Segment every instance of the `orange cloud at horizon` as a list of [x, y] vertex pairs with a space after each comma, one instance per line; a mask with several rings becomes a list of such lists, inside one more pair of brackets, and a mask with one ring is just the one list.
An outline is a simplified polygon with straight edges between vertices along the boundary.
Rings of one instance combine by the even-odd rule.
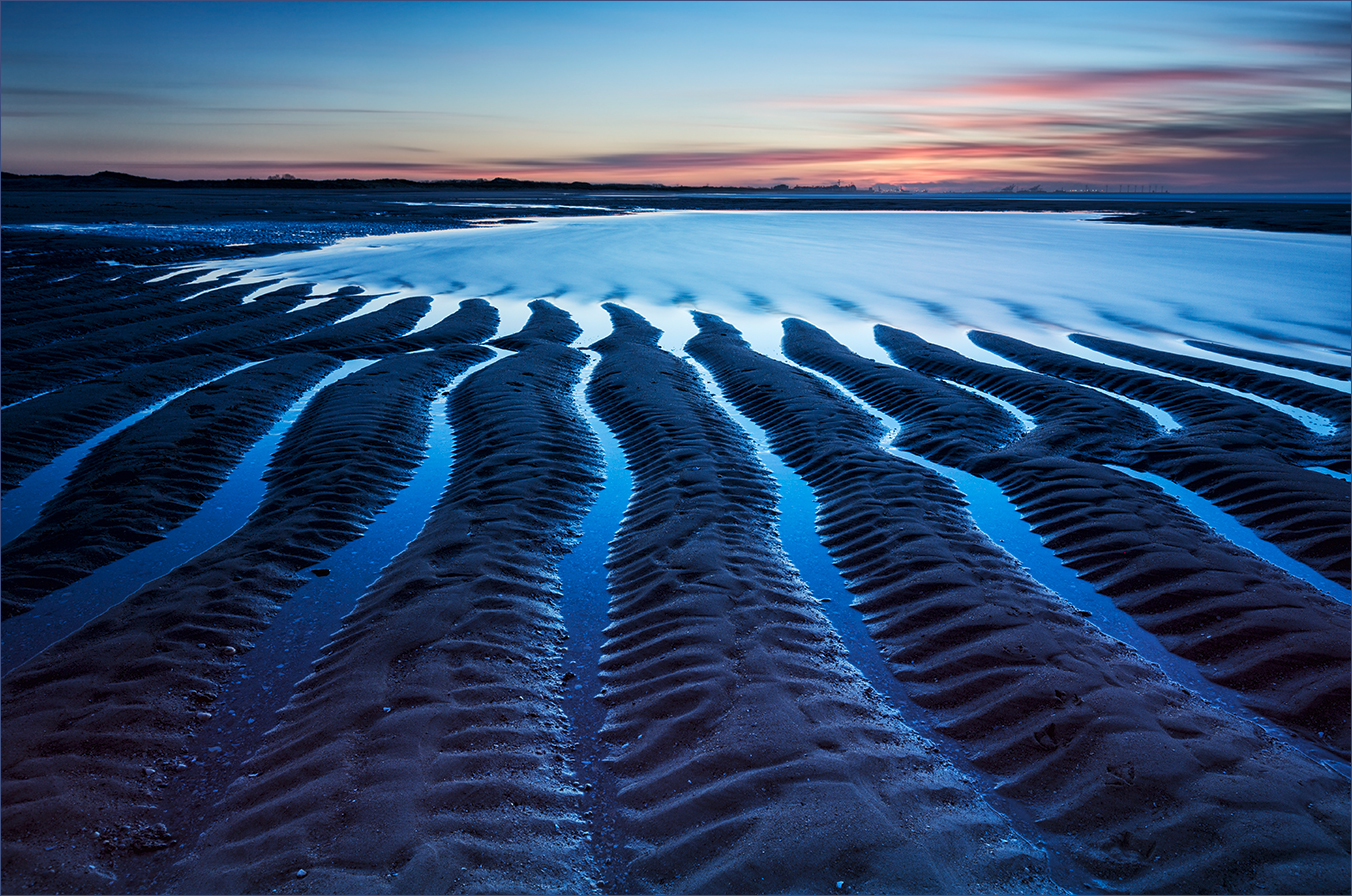
[[[1346, 72], [1321, 62], [1301, 68], [1188, 67], [1066, 70], [969, 81], [909, 90], [775, 99], [750, 103], [747, 116], [771, 134], [783, 115], [821, 125], [797, 140], [808, 145], [698, 144], [677, 149], [637, 145], [627, 151], [451, 161], [433, 150], [412, 161], [298, 161], [289, 167], [316, 176], [402, 177], [422, 180], [506, 177], [531, 180], [754, 186], [833, 183], [967, 186], [1149, 184], [1205, 190], [1241, 183], [1278, 190], [1325, 170], [1323, 190], [1346, 190], [1348, 129]], [[275, 173], [289, 166], [283, 158], [255, 162], [221, 161], [218, 167], [248, 173]]]
[[[18, 173], [90, 173], [105, 169], [169, 178], [262, 177], [456, 179], [490, 178], [724, 186], [835, 183], [968, 187], [1158, 184], [1179, 190], [1344, 192], [1349, 189], [1349, 77], [1346, 3], [986, 3], [982, 17], [968, 16], [969, 4], [780, 4], [684, 4], [617, 3], [503, 4], [249, 4], [258, 22], [245, 28], [234, 4], [6, 4], [3, 144], [6, 170]], [[289, 35], [313, 32], [316, 40], [298, 45]]]

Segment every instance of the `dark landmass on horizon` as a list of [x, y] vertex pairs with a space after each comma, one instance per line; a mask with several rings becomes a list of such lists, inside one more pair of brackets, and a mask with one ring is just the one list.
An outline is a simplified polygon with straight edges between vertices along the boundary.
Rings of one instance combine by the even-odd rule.
[[[1352, 234], [1349, 205], [1318, 194], [1303, 198], [1201, 197], [1158, 193], [1123, 199], [1120, 194], [1025, 192], [999, 196], [986, 193], [872, 193], [844, 188], [693, 187], [646, 184], [529, 181], [504, 178], [426, 182], [396, 179], [313, 180], [283, 176], [265, 179], [166, 180], [106, 171], [87, 176], [2, 174], [4, 224], [209, 224], [260, 219], [311, 223], [367, 217], [389, 233], [463, 226], [492, 216], [494, 203], [503, 203], [501, 218], [523, 214], [514, 204], [533, 198], [586, 197], [588, 208], [531, 208], [530, 217], [628, 213], [651, 210], [856, 210], [1073, 212], [1098, 214], [1112, 222], [1345, 235]], [[458, 207], [402, 203], [479, 202], [483, 204]]]

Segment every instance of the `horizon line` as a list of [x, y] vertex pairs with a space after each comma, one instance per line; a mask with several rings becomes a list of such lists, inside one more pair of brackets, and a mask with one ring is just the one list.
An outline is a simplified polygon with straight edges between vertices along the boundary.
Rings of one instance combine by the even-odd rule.
[[776, 193], [841, 191], [886, 196], [905, 196], [976, 193], [1016, 196], [1138, 195], [1147, 196], [1186, 195], [1352, 195], [1352, 190], [1308, 190], [1234, 189], [1221, 191], [1179, 187], [1165, 184], [1083, 184], [1083, 189], [1042, 189], [1042, 183], [1029, 178], [1024, 185], [1016, 182], [999, 189], [975, 186], [963, 191], [960, 183], [940, 189], [915, 190], [892, 184], [886, 184], [897, 189], [875, 190], [876, 185], [861, 188], [856, 184], [778, 184], [774, 186], [644, 183], [613, 181], [549, 181], [506, 177], [450, 178], [427, 180], [393, 177], [362, 178], [344, 177], [318, 179], [282, 174], [264, 176], [221, 178], [204, 177], [179, 179], [151, 177], [106, 169], [92, 174], [22, 174], [0, 170], [0, 177], [7, 179], [55, 178], [81, 181], [115, 178], [144, 185], [225, 184], [236, 183], [281, 186], [289, 185], [362, 184], [395, 183], [422, 187], [492, 185], [519, 185], [528, 187], [654, 190], [730, 190]]

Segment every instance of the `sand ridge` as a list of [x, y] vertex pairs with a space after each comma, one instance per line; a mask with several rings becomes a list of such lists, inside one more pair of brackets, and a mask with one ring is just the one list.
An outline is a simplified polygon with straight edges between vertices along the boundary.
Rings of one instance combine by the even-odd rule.
[[[695, 313], [701, 332], [686, 345], [743, 413], [767, 430], [772, 448], [806, 479], [819, 500], [818, 528], [896, 674], [917, 702], [935, 715], [939, 728], [972, 750], [974, 762], [997, 777], [1001, 794], [1029, 805], [1043, 830], [1070, 837], [1063, 847], [1098, 886], [1130, 892], [1200, 892], [1223, 878], [1232, 891], [1335, 892], [1346, 883], [1347, 829], [1337, 823], [1346, 782], [1290, 747], [1280, 747], [1247, 724], [1194, 697], [1132, 651], [1097, 630], [976, 529], [956, 488], [934, 472], [877, 448], [880, 427], [843, 394], [803, 371], [753, 352], [734, 329], [713, 315]], [[1237, 816], [1234, 804], [1252, 807]]]
[[[192, 388], [252, 359], [268, 359], [271, 354], [255, 350], [261, 345], [286, 339], [334, 322], [359, 310], [371, 297], [352, 296], [346, 288], [332, 294], [311, 297], [325, 300], [314, 306], [283, 313], [267, 301], [267, 297], [289, 292], [293, 298], [283, 300], [286, 308], [311, 288], [306, 285], [274, 290], [256, 301], [243, 319], [119, 356], [97, 367], [116, 371], [103, 374], [76, 365], [60, 364], [34, 371], [43, 378], [33, 380], [32, 387], [42, 393], [8, 405], [0, 413], [5, 435], [0, 473], [0, 488], [7, 491], [33, 471], [100, 430], [179, 391]], [[152, 317], [153, 310], [141, 309], [140, 313]]]
[[563, 625], [557, 609], [559, 584], [553, 568], [600, 485], [600, 447], [573, 405], [572, 389], [586, 361], [582, 352], [567, 346], [581, 330], [558, 308], [537, 300], [526, 328], [492, 343], [515, 351], [467, 376], [449, 399], [457, 446], [450, 483], [421, 533], [359, 601], [281, 713], [281, 720], [216, 810], [224, 815], [180, 867], [180, 892], [592, 892], [597, 878], [580, 812], [580, 791], [569, 763], [568, 722], [561, 709]]
[[[900, 426], [897, 443], [940, 464], [960, 467], [976, 456], [1007, 446], [1023, 435], [1023, 428], [1009, 412], [990, 401], [950, 385], [857, 355], [840, 344], [825, 331], [797, 318], [784, 320], [784, 354], [791, 360], [837, 379], [859, 397], [894, 417]], [[906, 413], [893, 413], [890, 409], [904, 409]]]
[[[1295, 733], [1345, 756], [1348, 749], [1349, 607], [1224, 540], [1154, 486], [1094, 462], [1047, 451], [1036, 431], [1040, 428], [998, 450], [968, 455], [957, 466], [998, 484], [1026, 520], [1058, 557], [1156, 636], [1169, 651], [1195, 662], [1204, 677], [1239, 691], [1246, 704]], [[929, 413], [934, 403], [913, 401], [911, 395], [963, 391], [902, 367], [891, 368], [860, 358], [838, 344], [824, 352], [825, 333], [804, 340], [805, 326], [786, 328], [785, 352], [791, 359], [834, 376], [884, 412], [903, 422], [901, 444], [920, 453], [929, 447], [905, 442], [913, 415]], [[917, 337], [894, 338], [880, 327], [880, 341], [920, 365], [943, 359], [942, 371], [960, 376], [959, 356], [917, 346]], [[990, 388], [1001, 389], [1002, 368], [970, 362]], [[904, 388], [856, 390], [856, 383], [870, 384], [889, 379]], [[1017, 381], [1033, 374], [1010, 370], [1008, 376]], [[970, 444], [971, 434], [958, 434], [953, 441]], [[1066, 388], [1049, 377], [1046, 389]]]
[[360, 357], [361, 353], [349, 354], [348, 350], [401, 336], [412, 328], [431, 309], [432, 299], [426, 295], [396, 300], [382, 308], [312, 330], [302, 335], [258, 347], [251, 352], [255, 357], [273, 357], [292, 353], [321, 352], [340, 357]]
[[[138, 353], [137, 358], [142, 362], [219, 352], [245, 352], [256, 357], [258, 346], [293, 338], [320, 327], [324, 327], [360, 310], [373, 297], [341, 292], [308, 296], [307, 300], [324, 300], [318, 304], [264, 317], [254, 317], [213, 328], [192, 336], [159, 345]], [[255, 300], [253, 304], [263, 302], [274, 292]]]
[[1153, 418], [1136, 407], [1102, 392], [1035, 373], [973, 360], [951, 349], [932, 344], [911, 333], [880, 325], [874, 328], [877, 341], [898, 364], [922, 375], [974, 387], [1008, 402], [1034, 419], [1034, 428], [1006, 447], [1012, 450], [1035, 451], [1078, 457], [1114, 457], [1152, 437], [1159, 430]]
[[[1352, 534], [1348, 513], [1352, 497], [1348, 484], [1302, 467], [1310, 464], [1348, 471], [1347, 425], [1331, 436], [1320, 436], [1293, 422], [1289, 416], [1247, 399], [1216, 390], [1147, 373], [1116, 369], [993, 334], [973, 333], [973, 342], [1035, 369], [1111, 389], [1158, 404], [1185, 424], [1181, 430], [1123, 445], [1116, 454], [1081, 449], [1077, 456], [1119, 461], [1128, 466], [1165, 477], [1207, 498], [1284, 552], [1347, 588], [1352, 579], [1352, 569], [1346, 549]], [[1306, 405], [1343, 406], [1342, 417], [1346, 418], [1346, 399], [1329, 390], [1291, 386], [1289, 393], [1306, 399]], [[1131, 358], [1169, 363], [1163, 354], [1141, 351]], [[1053, 382], [1044, 388], [1049, 393], [1078, 388]], [[1218, 380], [1227, 378], [1226, 371], [1212, 369], [1208, 376]], [[1067, 422], [1072, 429], [1085, 424], [1073, 417]], [[1085, 343], [1107, 348], [1100, 339]]]
[[1332, 379], [1347, 381], [1352, 378], [1352, 368], [1345, 364], [1341, 365], [1327, 364], [1307, 359], [1292, 358], [1288, 356], [1240, 348], [1204, 340], [1186, 339], [1185, 344], [1211, 352], [1306, 372]]
[[1081, 334], [1072, 334], [1070, 338], [1078, 344], [1145, 366], [1193, 379], [1224, 385], [1328, 416], [1342, 431], [1345, 444], [1352, 409], [1352, 402], [1347, 391], [1340, 391], [1290, 377], [1282, 376], [1207, 359], [1150, 349], [1115, 340]]
[[[775, 526], [775, 488], [747, 438], [711, 400], [690, 365], [656, 347], [658, 331], [629, 309], [608, 304], [615, 331], [593, 346], [603, 357], [588, 387], [589, 401], [619, 439], [634, 479], [634, 494], [610, 552], [611, 619], [600, 665], [609, 769], [617, 780], [621, 824], [632, 838], [629, 886], [643, 892], [821, 892], [848, 884], [853, 892], [1043, 892], [1059, 889], [1045, 877], [1045, 856], [1021, 838], [928, 743], [904, 726], [844, 658], [841, 642], [781, 552]], [[952, 859], [963, 854], [977, 859], [961, 868]]]
[[0, 487], [6, 492], [67, 449], [75, 447], [104, 429], [179, 392], [216, 378], [247, 362], [241, 356], [219, 354], [178, 359], [150, 364], [39, 395], [0, 411], [0, 427], [4, 433], [3, 445], [0, 449]]
[[51, 389], [114, 373], [139, 363], [139, 352], [226, 324], [256, 319], [267, 314], [281, 314], [299, 302], [297, 297], [284, 297], [255, 306], [240, 304], [244, 296], [260, 288], [260, 284], [229, 284], [214, 288], [198, 296], [160, 306], [148, 319], [96, 330], [80, 336], [7, 354], [5, 361], [4, 400], [6, 405]]
[[5, 574], [0, 600], [4, 619], [27, 611], [39, 600], [100, 567], [166, 535], [195, 512], [225, 480], [244, 454], [303, 393], [339, 365], [334, 359], [320, 355], [299, 355], [267, 362], [226, 375], [185, 394], [98, 445], [80, 462], [60, 492], [45, 505], [33, 526], [3, 547]]
[[[113, 547], [183, 512], [214, 473], [172, 481], [211, 455], [211, 429], [237, 410], [219, 385], [237, 374], [370, 360], [285, 416], [254, 514], [232, 536], [149, 584], [110, 585], [136, 593], [0, 679], [4, 892], [864, 892], [868, 891], [1345, 892], [1348, 846], [1346, 756], [1348, 608], [1233, 546], [1157, 489], [1121, 472], [1152, 469], [1253, 502], [1251, 523], [1315, 536], [1306, 548], [1346, 557], [1347, 543], [1291, 511], [1336, 479], [1304, 467], [1348, 468], [1344, 435], [1312, 432], [1285, 413], [1209, 385], [1251, 390], [1341, 422], [1337, 392], [1230, 365], [1122, 347], [1158, 377], [979, 332], [969, 338], [1023, 368], [976, 366], [953, 330], [955, 355], [909, 340], [922, 372], [863, 359], [806, 321], [784, 321], [786, 354], [897, 419], [899, 446], [998, 484], [1059, 557], [1205, 674], [1297, 735], [1271, 734], [1185, 692], [1042, 586], [974, 527], [955, 484], [886, 450], [874, 415], [814, 374], [750, 352], [712, 315], [686, 349], [716, 371], [720, 390], [696, 366], [657, 348], [658, 330], [616, 305], [589, 396], [620, 438], [636, 487], [621, 529], [613, 491], [585, 518], [600, 485], [601, 455], [575, 400], [589, 355], [573, 345], [596, 297], [577, 285], [534, 304], [522, 330], [478, 346], [533, 293], [521, 286], [484, 296], [448, 257], [444, 292], [408, 298], [398, 282], [313, 274], [325, 296], [270, 258], [266, 277], [242, 269], [319, 229], [204, 227], [255, 246], [186, 246], [178, 229], [142, 236], [15, 231], [6, 197], [2, 483], [6, 489], [70, 448], [91, 459], [80, 475], [133, 471], [124, 481], [73, 487], [56, 503], [81, 515], [22, 535], [48, 539], [34, 565], [75, 569], [62, 550]], [[821, 540], [851, 579], [872, 633], [837, 635], [787, 559], [776, 528], [776, 484], [747, 435], [717, 405], [739, 403], [817, 490]], [[427, 508], [446, 471], [427, 459], [430, 408], [458, 377], [436, 447], [455, 450], [449, 483], [420, 536], [386, 568], [323, 651], [305, 638], [332, 607], [352, 600]], [[109, 438], [111, 427], [160, 439], [148, 453], [182, 451], [142, 480], [133, 443]], [[18, 643], [49, 616], [80, 625], [61, 594], [5, 627]], [[1117, 396], [1151, 395], [1182, 423], [1170, 432], [1079, 376]], [[818, 543], [798, 543], [795, 519], [786, 544], [808, 575], [835, 576]], [[1346, 379], [1339, 367], [1237, 349], [1233, 357]], [[896, 680], [870, 655], [874, 691], [848, 661], [846, 646], [884, 650]], [[173, 406], [158, 436], [122, 418]], [[916, 306], [966, 330], [960, 305]], [[1117, 635], [1146, 651], [1154, 638], [1123, 621]], [[254, 489], [253, 474], [235, 466], [226, 488]], [[752, 298], [766, 315], [779, 306], [778, 286]], [[1034, 303], [1015, 308], [1034, 342], [1037, 318]], [[609, 590], [595, 569], [612, 534]], [[812, 513], [791, 483], [785, 513]], [[554, 566], [586, 526], [561, 581]], [[884, 289], [874, 310], [913, 301]], [[49, 487], [51, 468], [13, 498]], [[389, 503], [420, 466], [406, 504]], [[301, 684], [285, 672], [320, 657]], [[292, 700], [268, 734], [275, 698]], [[935, 732], [917, 737], [897, 710]], [[626, 258], [610, 299], [631, 281]]]
[[490, 338], [497, 330], [499, 319], [498, 311], [482, 298], [472, 298], [461, 302], [457, 311], [429, 327], [407, 335], [350, 349], [340, 349], [330, 352], [343, 357], [377, 357], [392, 354], [418, 351], [462, 343], [481, 342]]
[[[221, 682], [236, 673], [241, 655], [283, 601], [305, 581], [298, 573], [361, 534], [372, 514], [389, 501], [421, 457], [427, 440], [427, 406], [449, 379], [490, 354], [480, 345], [380, 361], [320, 391], [280, 444], [267, 475], [270, 485], [258, 510], [235, 535], [144, 588], [6, 676], [1, 683], [7, 721], [2, 745], [6, 886], [33, 892], [127, 892], [146, 883], [138, 877], [158, 851], [180, 843], [182, 819], [199, 797], [175, 790], [175, 775], [193, 758], [191, 736], [216, 711]], [[275, 362], [281, 368], [314, 367], [315, 378], [338, 363], [324, 356], [298, 355]]]
[[[12, 274], [12, 266], [6, 265], [4, 326], [0, 333], [0, 347], [6, 352], [17, 352], [78, 338], [106, 328], [150, 320], [163, 313], [165, 301], [175, 302], [182, 298], [181, 291], [197, 277], [195, 273], [185, 272], [166, 277], [157, 269], [116, 273], [106, 269], [101, 273], [81, 271], [51, 283], [26, 283]], [[72, 294], [80, 296], [80, 313], [72, 313], [70, 298]], [[236, 274], [222, 276], [223, 286], [239, 278]]]

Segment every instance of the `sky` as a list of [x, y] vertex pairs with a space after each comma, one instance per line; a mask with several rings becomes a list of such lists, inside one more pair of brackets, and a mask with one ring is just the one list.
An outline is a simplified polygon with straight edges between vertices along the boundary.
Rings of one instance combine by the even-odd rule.
[[109, 170], [174, 179], [272, 176], [439, 179], [504, 177], [541, 180], [738, 186], [888, 183], [912, 189], [1153, 186], [1177, 192], [1347, 192], [1352, 158], [1349, 130], [1349, 2], [1066, 2], [508, 2], [56, 2], [9, 0], [0, 4], [0, 164], [6, 172], [80, 174]]

